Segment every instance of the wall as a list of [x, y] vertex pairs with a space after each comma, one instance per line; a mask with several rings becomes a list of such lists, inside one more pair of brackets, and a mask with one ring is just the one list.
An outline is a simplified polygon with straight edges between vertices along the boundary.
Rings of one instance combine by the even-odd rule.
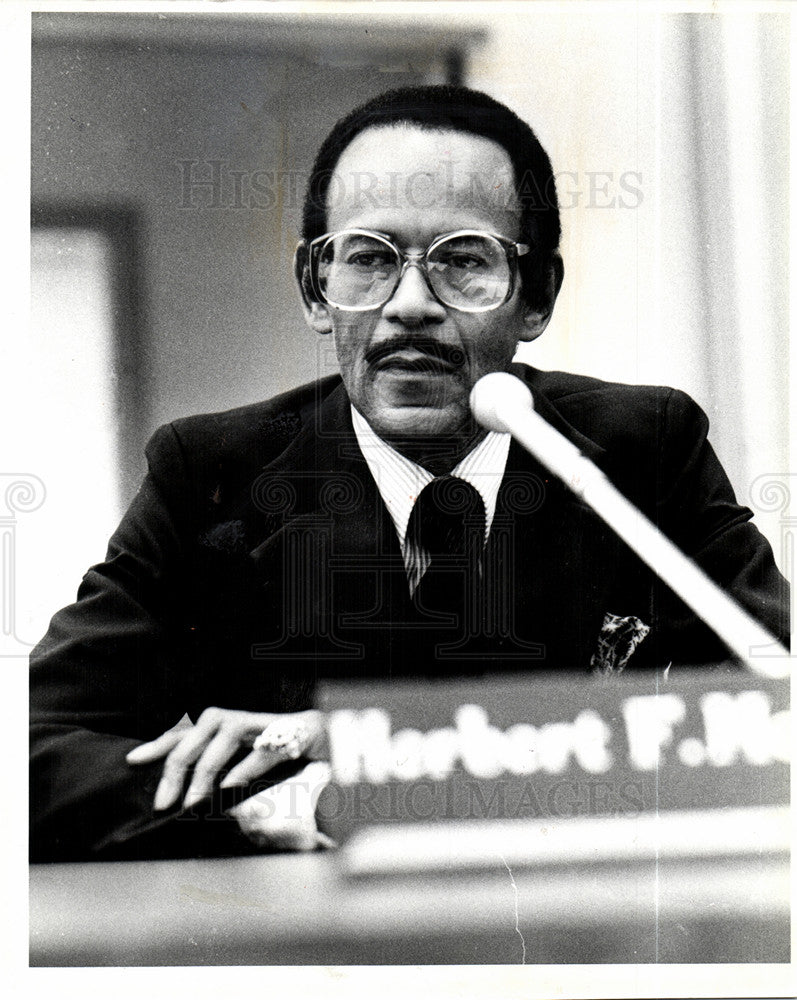
[[788, 299], [789, 23], [786, 15], [749, 12], [667, 14], [645, 5], [577, 11], [508, 7], [496, 18], [477, 5], [468, 24], [490, 27], [489, 39], [471, 59], [469, 81], [510, 104], [533, 125], [560, 175], [566, 280], [551, 325], [539, 342], [522, 347], [521, 357], [542, 368], [562, 368], [624, 382], [667, 384], [686, 390], [704, 407], [711, 421], [710, 436], [743, 503], [751, 504], [782, 565], [787, 561], [786, 523], [782, 502], [789, 492], [788, 465]]
[[[54, 609], [71, 601], [85, 568], [103, 557], [107, 540], [136, 489], [144, 467], [143, 445], [157, 425], [185, 414], [222, 409], [265, 398], [334, 369], [330, 342], [314, 336], [304, 324], [291, 272], [305, 181], [315, 152], [332, 121], [363, 100], [391, 86], [422, 81], [441, 82], [455, 74], [474, 35], [457, 34], [429, 17], [412, 24], [385, 23], [375, 34], [373, 21], [340, 17], [190, 15], [76, 15], [33, 14], [31, 184], [34, 215], [58, 250], [51, 263], [64, 279], [56, 287], [33, 258], [32, 292], [60, 289], [46, 302], [35, 299], [33, 335], [11, 341], [9, 354], [22, 375], [5, 392], [9, 412], [29, 414], [16, 429], [7, 467], [33, 471], [46, 490], [46, 502], [20, 525], [20, 557], [7, 598], [18, 602], [8, 612], [23, 650], [42, 634]], [[109, 298], [103, 319], [120, 338], [107, 365], [83, 316], [91, 316], [104, 302], [77, 311], [74, 296], [92, 297], [65, 266], [79, 259], [83, 239], [70, 224], [96, 226], [118, 255], [108, 262]], [[97, 414], [112, 414], [117, 441], [98, 440]]]
[[290, 269], [298, 236], [304, 183], [315, 153], [330, 124], [351, 107], [386, 88], [421, 81], [443, 82], [468, 40], [432, 23], [386, 27], [374, 35], [372, 22], [342, 18], [267, 18], [159, 15], [83, 16], [38, 13], [34, 15], [32, 79], [32, 196], [34, 207], [53, 206], [63, 218], [63, 206], [124, 209], [136, 219], [138, 309], [135, 386], [122, 403], [135, 411], [136, 432], [125, 443], [126, 476], [122, 496], [132, 496], [142, 466], [141, 447], [154, 426], [180, 415], [229, 407], [261, 399], [315, 377], [319, 365], [329, 369], [331, 358], [303, 322]]

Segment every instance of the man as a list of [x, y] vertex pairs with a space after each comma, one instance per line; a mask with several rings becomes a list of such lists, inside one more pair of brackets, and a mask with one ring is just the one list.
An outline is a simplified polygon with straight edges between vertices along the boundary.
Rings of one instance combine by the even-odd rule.
[[258, 779], [288, 773], [295, 758], [324, 758], [323, 719], [312, 707], [319, 677], [440, 676], [543, 669], [608, 672], [628, 667], [720, 661], [729, 655], [722, 645], [584, 505], [504, 435], [483, 432], [472, 419], [467, 399], [484, 373], [512, 370], [531, 385], [537, 410], [607, 472], [618, 487], [778, 637], [786, 634], [785, 589], [767, 545], [739, 506], [706, 438], [707, 419], [689, 397], [670, 389], [624, 386], [512, 364], [517, 343], [538, 338], [549, 321], [563, 277], [558, 209], [550, 162], [530, 128], [500, 103], [464, 88], [427, 87], [385, 94], [339, 122], [320, 150], [310, 181], [296, 271], [307, 321], [320, 336], [332, 335], [342, 374], [244, 409], [178, 421], [158, 431], [148, 446], [149, 474], [110, 544], [106, 561], [86, 574], [77, 603], [59, 613], [33, 656], [33, 854], [39, 858], [123, 857], [242, 852], [269, 839], [257, 819]]

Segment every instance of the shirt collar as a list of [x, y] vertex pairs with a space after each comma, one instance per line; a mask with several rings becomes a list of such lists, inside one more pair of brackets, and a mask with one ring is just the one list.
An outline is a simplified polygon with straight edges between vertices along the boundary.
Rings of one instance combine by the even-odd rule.
[[[414, 503], [422, 490], [434, 477], [432, 473], [398, 452], [376, 434], [362, 415], [352, 406], [351, 411], [354, 430], [360, 448], [394, 523], [401, 546], [405, 543], [408, 523]], [[451, 474], [469, 482], [480, 494], [485, 506], [487, 538], [495, 513], [498, 494], [505, 469], [511, 439], [510, 435], [490, 431], [484, 439], [455, 466]]]

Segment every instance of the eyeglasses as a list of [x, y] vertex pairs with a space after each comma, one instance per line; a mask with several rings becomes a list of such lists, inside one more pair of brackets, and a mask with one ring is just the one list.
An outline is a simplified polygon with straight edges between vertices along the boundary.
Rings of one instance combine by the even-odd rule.
[[389, 301], [409, 266], [420, 267], [433, 294], [444, 305], [464, 311], [478, 313], [498, 308], [511, 297], [516, 279], [517, 258], [530, 252], [530, 245], [514, 242], [496, 234], [474, 230], [460, 230], [437, 237], [423, 253], [404, 253], [386, 235], [362, 229], [349, 229], [320, 236], [309, 243], [310, 275], [313, 288], [321, 300], [336, 308], [353, 311], [363, 311], [379, 308]]

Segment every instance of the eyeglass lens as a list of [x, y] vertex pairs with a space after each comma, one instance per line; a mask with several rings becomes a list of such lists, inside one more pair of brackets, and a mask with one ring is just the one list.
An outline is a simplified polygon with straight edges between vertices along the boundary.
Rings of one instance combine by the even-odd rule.
[[[366, 308], [380, 306], [390, 299], [401, 277], [402, 259], [393, 245], [379, 236], [345, 231], [330, 237], [323, 246], [318, 259], [318, 280], [325, 297], [330, 304], [346, 308]], [[476, 311], [492, 308], [503, 303], [511, 286], [511, 272], [505, 248], [494, 237], [484, 234], [452, 236], [438, 243], [424, 261], [429, 283], [439, 298], [447, 305]]]

